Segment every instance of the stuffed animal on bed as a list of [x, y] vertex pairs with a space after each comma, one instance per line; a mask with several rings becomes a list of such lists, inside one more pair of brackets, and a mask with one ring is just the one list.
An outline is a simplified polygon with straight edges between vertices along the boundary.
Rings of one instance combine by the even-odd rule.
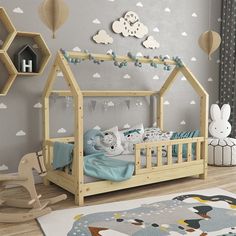
[[105, 155], [108, 156], [113, 156], [120, 155], [124, 150], [121, 144], [121, 140], [120, 135], [118, 129], [118, 127], [117, 126], [102, 132], [102, 137], [99, 138], [97, 144], [99, 148], [103, 150]]
[[209, 131], [211, 135], [215, 138], [219, 139], [223, 139], [229, 136], [231, 132], [231, 125], [228, 121], [230, 116], [230, 105], [228, 104], [224, 104], [220, 110], [219, 106], [217, 104], [213, 104], [210, 110], [212, 121], [209, 127]]
[[119, 132], [121, 137], [122, 147], [123, 145], [124, 150], [123, 154], [134, 154], [134, 144], [140, 143], [142, 142], [142, 138], [144, 131], [144, 129], [143, 124], [138, 124], [140, 125], [137, 125], [128, 129], [122, 130]]
[[96, 153], [100, 153], [104, 152], [104, 151], [98, 148], [97, 144], [99, 139], [103, 137], [103, 133], [100, 131], [96, 129], [90, 129], [92, 130], [88, 130], [84, 135], [84, 149], [85, 155], [88, 155]]

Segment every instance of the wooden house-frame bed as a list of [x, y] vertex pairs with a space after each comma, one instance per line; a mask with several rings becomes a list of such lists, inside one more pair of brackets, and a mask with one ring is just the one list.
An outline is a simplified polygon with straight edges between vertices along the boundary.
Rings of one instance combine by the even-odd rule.
[[[84, 204], [84, 198], [88, 196], [117, 190], [154, 183], [190, 176], [199, 175], [200, 178], [206, 178], [207, 174], [207, 161], [208, 155], [207, 151], [208, 125], [208, 94], [186, 66], [175, 66], [160, 91], [82, 91], [79, 86], [73, 74], [68, 62], [62, 53], [58, 51], [55, 61], [51, 69], [43, 94], [44, 103], [43, 122], [44, 133], [43, 148], [45, 163], [48, 173], [44, 180], [44, 184], [48, 185], [51, 182], [67, 190], [75, 195], [75, 203], [81, 206]], [[83, 97], [133, 97], [158, 96], [156, 120], [159, 128], [164, 129], [163, 98], [167, 91], [173, 84], [179, 73], [182, 73], [193, 88], [200, 97], [200, 137], [165, 141], [140, 143], [135, 145], [135, 172], [131, 179], [120, 182], [115, 182], [104, 180], [88, 183], [84, 183], [83, 158]], [[74, 137], [50, 138], [49, 107], [49, 99], [52, 94], [56, 94], [59, 96], [72, 96], [74, 100]], [[55, 141], [60, 142], [74, 142], [74, 147], [72, 173], [67, 169], [65, 171], [53, 170], [52, 166], [53, 156], [53, 145]], [[53, 85], [60, 70], [62, 72], [70, 90], [53, 90]], [[78, 52], [66, 52], [70, 57], [79, 58], [85, 60], [89, 59], [88, 53]], [[94, 59], [106, 61], [112, 61], [112, 55], [92, 54]], [[178, 153], [177, 162], [173, 163], [172, 154], [172, 149], [173, 145], [178, 145]], [[162, 147], [164, 144], [167, 148], [167, 164], [162, 164]], [[141, 166], [141, 149], [146, 149], [146, 166]], [[151, 151], [154, 147], [157, 151], [157, 159], [155, 167], [152, 163], [152, 156]], [[187, 159], [183, 161], [182, 151], [183, 144], [187, 144]], [[133, 60], [126, 56], [117, 56], [115, 60], [131, 62]], [[145, 58], [138, 58], [141, 63], [150, 63], [151, 59]], [[196, 153], [193, 160], [192, 155], [192, 144], [195, 144]], [[174, 60], [167, 60], [166, 62], [171, 65], [177, 65]], [[164, 63], [161, 59], [154, 59], [155, 63], [160, 64]]]

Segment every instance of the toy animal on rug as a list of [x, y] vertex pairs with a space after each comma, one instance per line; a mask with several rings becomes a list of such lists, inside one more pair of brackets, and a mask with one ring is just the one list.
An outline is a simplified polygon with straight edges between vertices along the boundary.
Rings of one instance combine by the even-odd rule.
[[0, 206], [7, 206], [19, 208], [27, 208], [32, 209], [25, 213], [6, 213], [0, 212], [0, 222], [10, 223], [23, 222], [34, 219], [41, 216], [49, 213], [52, 211], [51, 208], [47, 207], [49, 205], [54, 204], [67, 198], [67, 195], [63, 194], [59, 196], [52, 198], [40, 200], [41, 196], [37, 194], [34, 181], [33, 172], [32, 172], [34, 168], [38, 172], [40, 176], [46, 175], [46, 170], [43, 159], [42, 152], [36, 153], [31, 153], [24, 155], [19, 164], [18, 171], [18, 175], [8, 174], [0, 174], [0, 191], [2, 191], [6, 185], [18, 185], [23, 187], [29, 192], [31, 200], [18, 199], [14, 198], [11, 199], [7, 198], [6, 199], [0, 196]]
[[208, 160], [208, 164], [218, 166], [232, 166], [236, 165], [236, 139], [228, 137], [230, 135], [231, 131], [231, 125], [228, 120], [229, 120], [230, 116], [230, 105], [228, 104], [224, 104], [220, 110], [219, 106], [217, 104], [213, 104], [211, 107], [210, 112], [212, 120], [211, 124], [209, 126], [209, 130], [210, 134], [214, 137], [208, 139], [208, 149], [209, 155]]

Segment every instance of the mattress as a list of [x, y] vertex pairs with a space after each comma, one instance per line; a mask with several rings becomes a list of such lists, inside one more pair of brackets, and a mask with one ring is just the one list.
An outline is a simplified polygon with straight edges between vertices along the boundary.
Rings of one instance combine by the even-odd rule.
[[[135, 163], [135, 155], [131, 154], [127, 155], [121, 155], [109, 157], [110, 158], [116, 159], [119, 160], [123, 160]], [[101, 181], [101, 179], [97, 179], [97, 178], [85, 175], [84, 176], [84, 183], [89, 183], [97, 181]], [[146, 166], [146, 156], [141, 156], [141, 166], [144, 167]], [[156, 165], [157, 163], [157, 157], [153, 155], [152, 160], [153, 165]], [[165, 165], [167, 164], [167, 157], [163, 157], [162, 160], [162, 164]], [[172, 157], [172, 159], [173, 163], [177, 163], [178, 158], [176, 157]], [[186, 159], [183, 159], [183, 161], [186, 161]]]

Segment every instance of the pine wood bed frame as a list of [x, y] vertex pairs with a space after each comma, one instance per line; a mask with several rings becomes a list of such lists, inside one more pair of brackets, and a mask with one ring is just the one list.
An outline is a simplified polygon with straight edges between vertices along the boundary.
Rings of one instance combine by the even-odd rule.
[[[43, 149], [46, 167], [48, 172], [43, 184], [47, 185], [51, 182], [67, 190], [75, 195], [75, 204], [82, 206], [84, 203], [84, 198], [87, 196], [154, 183], [180, 178], [197, 175], [201, 178], [207, 178], [207, 161], [208, 155], [207, 151], [208, 125], [208, 102], [209, 98], [207, 93], [195, 77], [185, 65], [181, 67], [175, 66], [163, 86], [159, 91], [82, 91], [79, 86], [66, 59], [62, 53], [58, 51], [55, 61], [51, 69], [43, 94], [44, 103], [43, 116], [43, 126], [44, 132]], [[158, 99], [156, 111], [157, 115], [156, 119], [158, 127], [163, 128], [163, 102], [164, 95], [173, 84], [179, 73], [182, 73], [193, 88], [200, 97], [200, 137], [165, 141], [156, 142], [140, 143], [135, 145], [135, 172], [131, 179], [121, 182], [114, 182], [105, 180], [88, 183], [84, 183], [83, 158], [83, 97], [127, 97], [135, 97], [156, 96]], [[74, 137], [51, 138], [49, 130], [50, 125], [49, 120], [49, 99], [51, 94], [56, 94], [59, 96], [72, 96], [74, 100]], [[72, 170], [71, 174], [68, 169], [61, 171], [52, 169], [53, 145], [54, 141], [65, 142], [69, 142], [73, 141], [75, 143]], [[59, 71], [62, 72], [70, 90], [53, 90], [53, 85]], [[87, 52], [67, 52], [70, 57], [79, 58], [85, 60], [89, 60]], [[92, 54], [95, 59], [106, 61], [112, 61], [112, 55]], [[173, 163], [172, 156], [172, 145], [178, 145], [178, 154], [177, 163]], [[163, 166], [162, 159], [162, 149], [163, 145], [167, 145], [167, 164]], [[153, 167], [151, 151], [153, 147], [157, 149], [157, 164]], [[141, 166], [141, 149], [146, 149], [146, 166]], [[183, 143], [187, 145], [187, 160], [183, 161], [182, 154]], [[116, 60], [130, 62], [133, 60], [126, 56], [117, 56]], [[192, 158], [192, 146], [193, 142], [196, 146], [196, 153], [194, 161]], [[141, 63], [150, 63], [152, 59], [144, 58], [138, 58]], [[166, 60], [167, 64], [176, 65], [176, 62], [172, 60]], [[154, 59], [156, 64], [163, 64], [163, 60]]]

